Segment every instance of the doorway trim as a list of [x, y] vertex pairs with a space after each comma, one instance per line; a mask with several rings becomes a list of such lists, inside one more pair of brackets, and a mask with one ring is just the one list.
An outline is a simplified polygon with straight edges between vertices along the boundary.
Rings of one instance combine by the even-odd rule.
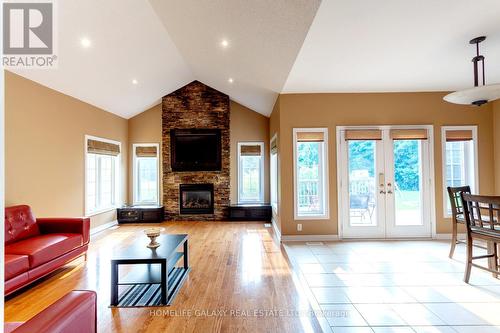
[[[346, 130], [366, 130], [411, 129], [427, 129], [428, 133], [429, 167], [429, 192], [430, 198], [429, 207], [430, 211], [431, 237], [433, 239], [437, 238], [436, 223], [436, 204], [435, 200], [436, 192], [435, 182], [434, 143], [434, 125], [368, 125], [352, 126], [336, 126], [336, 155], [337, 177], [337, 217], [338, 236], [341, 241], [343, 238], [343, 211], [342, 188], [345, 185], [342, 180], [342, 169], [343, 171], [342, 161], [341, 140], [343, 139], [341, 136], [341, 131]], [[420, 236], [418, 239], [422, 239]]]

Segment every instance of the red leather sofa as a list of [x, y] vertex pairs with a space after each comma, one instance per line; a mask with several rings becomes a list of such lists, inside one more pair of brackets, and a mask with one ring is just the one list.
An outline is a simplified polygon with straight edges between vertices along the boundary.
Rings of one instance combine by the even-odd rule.
[[5, 212], [5, 295], [8, 295], [55, 270], [85, 253], [88, 249], [90, 222], [88, 218], [39, 218], [35, 219], [29, 206], [25, 205], [6, 207]]
[[12, 322], [4, 324], [4, 333], [31, 333], [35, 332], [40, 333], [95, 333], [97, 330], [97, 321], [96, 314], [97, 310], [96, 301], [97, 297], [95, 291], [72, 291], [60, 299], [26, 322]]

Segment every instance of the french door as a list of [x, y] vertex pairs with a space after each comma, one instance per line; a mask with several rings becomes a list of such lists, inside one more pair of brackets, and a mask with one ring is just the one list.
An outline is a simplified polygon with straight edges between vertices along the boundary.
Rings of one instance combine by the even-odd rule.
[[385, 126], [377, 128], [338, 128], [339, 156], [339, 193], [341, 234], [343, 238], [391, 238], [414, 237], [431, 237], [431, 190], [430, 183], [431, 157], [429, 145], [431, 128], [425, 126], [415, 127], [398, 127]]

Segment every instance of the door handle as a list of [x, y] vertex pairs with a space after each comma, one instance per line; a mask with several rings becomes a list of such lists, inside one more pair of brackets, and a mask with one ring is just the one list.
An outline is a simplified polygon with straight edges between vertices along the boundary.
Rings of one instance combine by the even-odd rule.
[[382, 194], [386, 194], [385, 188], [384, 183], [385, 185], [385, 177], [384, 173], [379, 173], [378, 178], [379, 176], [379, 189], [380, 187], [379, 193]]
[[392, 185], [389, 181], [387, 184], [388, 191], [387, 189], [387, 194], [392, 194], [393, 192], [391, 188]]

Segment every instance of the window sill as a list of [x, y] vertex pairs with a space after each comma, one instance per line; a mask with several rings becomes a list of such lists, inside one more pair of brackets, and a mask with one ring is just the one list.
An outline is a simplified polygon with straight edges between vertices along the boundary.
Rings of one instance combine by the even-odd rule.
[[106, 208], [94, 211], [88, 212], [86, 212], [85, 217], [91, 217], [105, 213], [116, 210], [119, 206], [115, 206], [107, 208]]
[[160, 206], [160, 203], [158, 202], [133, 202], [132, 206]]
[[304, 215], [300, 216], [296, 215], [294, 217], [295, 220], [328, 220], [330, 219], [329, 215]]
[[266, 203], [263, 201], [238, 201], [237, 205], [263, 205]]

